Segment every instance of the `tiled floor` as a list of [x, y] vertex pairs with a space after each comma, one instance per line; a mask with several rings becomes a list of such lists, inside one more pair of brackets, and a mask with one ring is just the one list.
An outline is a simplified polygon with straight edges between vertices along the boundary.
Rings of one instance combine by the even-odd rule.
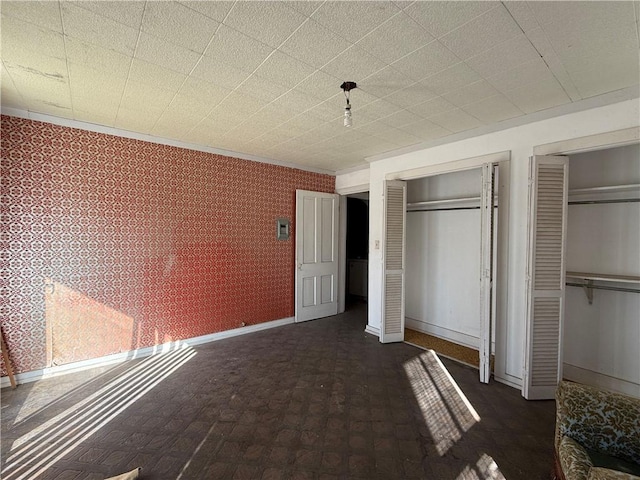
[[526, 402], [516, 390], [494, 382], [487, 386], [477, 382], [477, 371], [405, 344], [381, 345], [375, 337], [365, 334], [366, 312], [361, 305], [344, 315], [255, 333], [126, 363], [119, 366], [21, 385], [16, 391], [2, 390], [2, 477], [6, 480], [21, 478], [100, 479], [142, 466], [142, 479], [275, 479], [279, 478], [482, 479], [548, 479], [552, 467], [554, 402]]

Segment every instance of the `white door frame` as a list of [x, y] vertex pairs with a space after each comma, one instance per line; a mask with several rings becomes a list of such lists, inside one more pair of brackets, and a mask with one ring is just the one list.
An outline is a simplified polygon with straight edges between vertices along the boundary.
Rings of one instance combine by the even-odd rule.
[[[414, 169], [391, 173], [386, 175], [385, 180], [410, 180], [473, 169], [482, 168], [486, 163], [498, 164], [500, 172], [498, 189], [500, 200], [500, 206], [497, 217], [498, 229], [495, 239], [498, 245], [497, 252], [495, 283], [494, 293], [495, 341], [495, 358], [494, 371], [504, 383], [516, 385], [516, 381], [510, 381], [506, 372], [507, 324], [508, 281], [509, 199], [510, 169], [511, 151], [503, 151], [490, 154], [462, 159], [441, 164], [425, 166]], [[384, 313], [380, 311], [380, 318], [383, 318]], [[386, 234], [383, 230], [382, 237]]]

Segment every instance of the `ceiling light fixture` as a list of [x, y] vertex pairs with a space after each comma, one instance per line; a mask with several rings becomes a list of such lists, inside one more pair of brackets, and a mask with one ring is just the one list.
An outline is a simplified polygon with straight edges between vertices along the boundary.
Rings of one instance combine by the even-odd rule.
[[346, 105], [344, 113], [344, 127], [352, 127], [352, 118], [350, 100], [350, 91], [355, 88], [357, 88], [356, 82], [344, 81], [340, 87], [344, 92], [346, 99]]

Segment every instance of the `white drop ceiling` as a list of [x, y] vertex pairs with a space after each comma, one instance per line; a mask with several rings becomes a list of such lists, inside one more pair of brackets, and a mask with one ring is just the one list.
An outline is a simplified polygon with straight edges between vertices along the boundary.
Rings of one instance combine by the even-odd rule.
[[[366, 158], [633, 86], [639, 83], [640, 2], [592, 1], [467, 2], [297, 1], [162, 2], [158, 1], [1, 1], [1, 106], [56, 116], [295, 164], [302, 167], [335, 171], [366, 163]], [[345, 98], [339, 87], [344, 80], [356, 81], [359, 88], [351, 92], [353, 128], [342, 127]]]

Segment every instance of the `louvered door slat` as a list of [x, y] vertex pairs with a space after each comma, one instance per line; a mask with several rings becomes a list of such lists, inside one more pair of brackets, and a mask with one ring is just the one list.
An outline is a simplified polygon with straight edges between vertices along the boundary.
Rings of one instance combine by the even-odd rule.
[[404, 341], [404, 253], [406, 197], [406, 183], [396, 181], [388, 181], [385, 185], [385, 223], [383, 264], [384, 262], [384, 282], [382, 320], [380, 336], [380, 341], [384, 343]]
[[568, 162], [566, 157], [532, 157], [531, 162], [531, 170], [529, 238], [527, 330], [527, 345], [523, 394], [526, 398], [533, 399], [553, 398], [562, 368], [561, 342], [564, 292], [564, 248], [566, 224]]

